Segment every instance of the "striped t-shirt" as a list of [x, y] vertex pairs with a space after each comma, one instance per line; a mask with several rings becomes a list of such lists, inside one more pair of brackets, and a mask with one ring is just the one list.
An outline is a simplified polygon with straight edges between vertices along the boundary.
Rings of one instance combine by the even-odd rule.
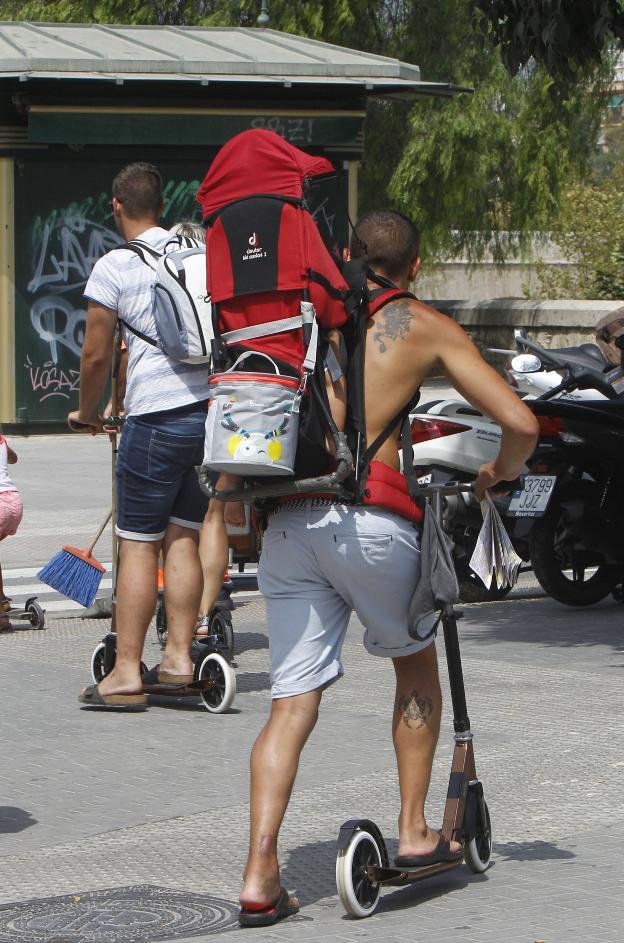
[[[128, 349], [128, 370], [124, 409], [126, 415], [141, 415], [169, 410], [207, 399], [209, 395], [207, 383], [209, 374], [207, 365], [190, 365], [173, 360], [129, 331], [122, 325], [123, 337]], [[121, 319], [145, 335], [158, 340], [152, 310], [152, 291], [155, 273], [135, 252], [125, 249], [114, 249], [96, 262], [85, 288], [85, 297], [115, 311]], [[168, 230], [153, 226], [137, 238], [161, 252], [172, 238]]]

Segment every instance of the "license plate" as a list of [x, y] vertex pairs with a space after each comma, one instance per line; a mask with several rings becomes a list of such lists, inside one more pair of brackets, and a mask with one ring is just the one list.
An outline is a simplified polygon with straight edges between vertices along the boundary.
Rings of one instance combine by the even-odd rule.
[[542, 516], [546, 510], [556, 482], [556, 476], [546, 475], [527, 475], [525, 479], [525, 490], [513, 492], [508, 509], [509, 516], [526, 517], [535, 517]]

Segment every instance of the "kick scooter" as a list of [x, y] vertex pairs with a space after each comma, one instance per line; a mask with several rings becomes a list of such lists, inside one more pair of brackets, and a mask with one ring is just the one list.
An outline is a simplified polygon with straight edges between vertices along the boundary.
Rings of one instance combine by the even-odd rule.
[[[442, 827], [442, 836], [449, 841], [459, 841], [463, 847], [463, 856], [455, 860], [439, 862], [412, 869], [391, 865], [383, 836], [378, 826], [371, 819], [354, 819], [346, 822], [340, 827], [336, 865], [336, 880], [339, 897], [347, 913], [359, 918], [371, 916], [378, 906], [382, 886], [399, 886], [418, 881], [459, 866], [465, 862], [473, 873], [482, 873], [488, 868], [492, 849], [491, 823], [482, 785], [476, 774], [472, 734], [467, 710], [456, 620], [461, 616], [450, 603], [443, 607], [441, 614], [454, 718], [455, 743]], [[429, 499], [438, 522], [442, 522], [442, 497], [473, 489], [470, 483], [450, 482], [423, 488], [421, 494]]]

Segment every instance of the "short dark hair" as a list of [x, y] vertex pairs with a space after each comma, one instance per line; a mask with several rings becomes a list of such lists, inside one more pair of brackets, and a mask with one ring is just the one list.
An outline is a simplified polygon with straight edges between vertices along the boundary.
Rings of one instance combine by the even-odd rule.
[[404, 276], [415, 258], [419, 255], [420, 234], [417, 228], [409, 218], [401, 213], [393, 210], [375, 210], [366, 213], [358, 220], [351, 238], [350, 249], [352, 258], [358, 258], [367, 255], [370, 267], [374, 270], [381, 269], [389, 278], [394, 279]]
[[113, 180], [112, 189], [113, 196], [123, 205], [126, 215], [132, 219], [140, 219], [150, 216], [158, 220], [162, 210], [163, 198], [163, 185], [160, 173], [154, 165], [144, 162], [136, 162], [128, 165], [121, 170]]

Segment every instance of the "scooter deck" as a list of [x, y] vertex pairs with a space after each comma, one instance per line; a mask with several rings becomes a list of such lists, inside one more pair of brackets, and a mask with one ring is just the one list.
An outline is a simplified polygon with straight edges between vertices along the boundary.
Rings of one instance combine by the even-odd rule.
[[369, 865], [366, 869], [368, 879], [372, 882], [388, 886], [398, 886], [415, 882], [457, 867], [464, 863], [463, 858], [448, 862], [441, 862], [412, 869], [401, 869], [394, 867], [383, 867], [375, 865]]

